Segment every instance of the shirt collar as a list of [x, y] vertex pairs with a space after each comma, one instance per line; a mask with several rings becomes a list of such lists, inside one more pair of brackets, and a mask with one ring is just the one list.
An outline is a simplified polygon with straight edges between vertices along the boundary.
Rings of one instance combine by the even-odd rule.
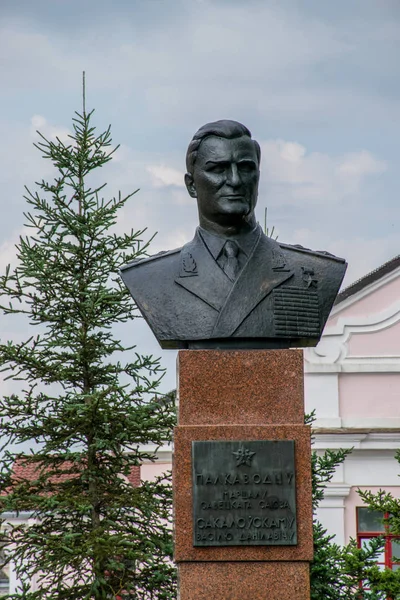
[[222, 237], [210, 232], [199, 226], [198, 231], [202, 239], [215, 260], [219, 257], [225, 244], [228, 239], [235, 241], [238, 245], [241, 251], [248, 257], [249, 257], [258, 238], [259, 232], [259, 224], [254, 229], [248, 233], [242, 234], [236, 237]]

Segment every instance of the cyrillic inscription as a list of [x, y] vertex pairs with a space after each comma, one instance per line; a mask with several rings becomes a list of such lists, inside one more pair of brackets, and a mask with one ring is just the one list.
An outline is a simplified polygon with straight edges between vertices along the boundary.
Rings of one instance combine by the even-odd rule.
[[273, 441], [210, 441], [192, 442], [192, 470], [193, 492], [194, 546], [271, 545], [297, 545], [294, 444], [293, 440], [275, 440]]

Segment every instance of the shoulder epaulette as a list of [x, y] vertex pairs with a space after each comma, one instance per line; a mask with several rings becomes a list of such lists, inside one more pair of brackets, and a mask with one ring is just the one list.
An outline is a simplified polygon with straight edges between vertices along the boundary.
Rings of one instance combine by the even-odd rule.
[[120, 269], [122, 271], [139, 264], [147, 263], [164, 257], [170, 255], [180, 252], [182, 248], [175, 249], [166, 251], [162, 251], [154, 255], [136, 259], [127, 264], [122, 266]]
[[322, 256], [341, 263], [345, 263], [347, 261], [343, 258], [341, 258], [326, 251], [317, 250], [317, 251], [306, 248], [300, 245], [294, 245], [282, 243], [278, 242], [280, 246], [285, 249], [293, 250], [299, 252], [313, 255]]

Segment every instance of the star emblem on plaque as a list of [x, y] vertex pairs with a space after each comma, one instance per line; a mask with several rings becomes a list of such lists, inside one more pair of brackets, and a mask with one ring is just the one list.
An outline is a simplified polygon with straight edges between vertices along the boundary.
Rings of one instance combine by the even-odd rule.
[[244, 465], [251, 466], [252, 459], [255, 454], [255, 452], [251, 452], [251, 451], [244, 447], [244, 445], [241, 445], [237, 451], [233, 451], [232, 453], [236, 458], [236, 466]]

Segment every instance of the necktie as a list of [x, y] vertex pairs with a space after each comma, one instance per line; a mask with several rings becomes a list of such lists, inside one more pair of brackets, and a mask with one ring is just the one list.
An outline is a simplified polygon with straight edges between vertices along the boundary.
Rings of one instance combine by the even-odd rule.
[[226, 257], [226, 261], [223, 269], [225, 273], [231, 281], [235, 281], [239, 269], [239, 265], [238, 258], [239, 248], [236, 242], [229, 240], [224, 244], [224, 253]]

